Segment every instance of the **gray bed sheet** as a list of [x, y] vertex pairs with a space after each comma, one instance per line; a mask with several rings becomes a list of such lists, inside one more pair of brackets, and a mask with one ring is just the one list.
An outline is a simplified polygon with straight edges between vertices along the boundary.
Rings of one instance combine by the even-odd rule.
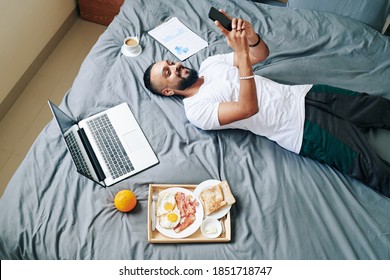
[[[60, 107], [75, 118], [81, 119], [123, 102], [127, 101], [161, 162], [157, 165], [107, 189], [77, 174], [55, 122], [51, 121], [40, 134], [10, 182], [0, 202], [0, 259], [390, 259], [390, 199], [378, 194], [357, 181], [343, 175], [327, 166], [284, 150], [269, 140], [241, 130], [202, 131], [191, 125], [185, 118], [182, 101], [152, 95], [144, 88], [142, 80], [143, 71], [152, 61], [176, 58], [146, 33], [174, 15], [208, 42], [209, 46], [188, 59], [184, 64], [197, 69], [202, 60], [213, 54], [229, 52], [229, 47], [207, 15], [210, 6], [224, 9], [233, 15], [242, 17], [251, 21], [271, 50], [269, 58], [264, 62], [255, 66], [255, 73], [283, 83], [323, 83], [384, 96], [390, 99], [390, 39], [357, 21], [325, 13], [276, 7], [246, 1], [212, 0], [183, 1], [131, 0], [124, 3], [120, 13], [99, 39], [86, 58], [72, 87], [67, 93]], [[208, 179], [228, 180], [237, 201], [231, 210], [232, 224], [232, 241], [224, 244], [179, 244], [161, 245], [147, 243], [147, 209], [148, 187], [149, 183], [196, 184]], [[128, 214], [117, 212], [112, 201], [115, 195], [121, 189], [132, 189], [139, 200], [136, 208]], [[138, 35], [144, 52], [136, 58], [126, 58], [120, 51], [124, 36]], [[388, 158], [389, 133], [385, 131], [370, 131], [368, 136], [383, 157]]]

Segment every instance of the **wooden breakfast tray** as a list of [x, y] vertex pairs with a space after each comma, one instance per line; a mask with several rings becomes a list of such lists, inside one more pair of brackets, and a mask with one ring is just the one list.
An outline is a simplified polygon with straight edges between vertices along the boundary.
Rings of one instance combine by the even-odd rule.
[[151, 243], [204, 243], [229, 242], [231, 239], [231, 227], [230, 210], [226, 215], [220, 219], [223, 223], [223, 228], [222, 233], [219, 237], [212, 239], [204, 237], [201, 232], [200, 227], [196, 232], [189, 236], [185, 238], [171, 238], [167, 237], [162, 234], [156, 229], [152, 231], [151, 211], [153, 193], [162, 191], [168, 188], [174, 187], [179, 188], [184, 188], [193, 191], [197, 185], [191, 185], [169, 184], [149, 184], [148, 207], [147, 223], [148, 231], [148, 241]]

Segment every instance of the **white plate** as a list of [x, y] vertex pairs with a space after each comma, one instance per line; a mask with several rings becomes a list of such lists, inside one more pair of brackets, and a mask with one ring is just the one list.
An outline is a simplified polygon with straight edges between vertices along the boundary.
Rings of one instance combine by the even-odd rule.
[[138, 46], [139, 48], [137, 52], [136, 53], [132, 53], [125, 49], [124, 46], [125, 45], [122, 45], [121, 50], [122, 54], [128, 57], [135, 57], [139, 55], [139, 53], [140, 55], [142, 51], [142, 47], [140, 45]]
[[160, 226], [158, 216], [157, 219], [156, 228], [159, 232], [167, 237], [174, 238], [183, 238], [187, 237], [191, 235], [198, 230], [200, 226], [202, 223], [204, 215], [203, 211], [203, 207], [201, 202], [199, 198], [192, 192], [187, 189], [182, 188], [178, 188], [172, 187], [160, 192], [160, 194], [167, 192], [174, 193], [178, 192], [182, 192], [186, 195], [191, 195], [196, 199], [199, 204], [196, 208], [195, 221], [189, 227], [178, 233], [177, 233], [172, 229], [167, 229]]
[[[222, 182], [221, 181], [212, 179], [204, 181], [197, 186], [194, 191], [195, 195], [199, 198], [200, 198], [200, 194], [203, 190], [215, 185], [216, 185]], [[230, 211], [231, 207], [231, 205], [226, 205], [219, 210], [210, 214], [211, 215], [207, 215], [207, 217], [218, 219], [224, 216]]]

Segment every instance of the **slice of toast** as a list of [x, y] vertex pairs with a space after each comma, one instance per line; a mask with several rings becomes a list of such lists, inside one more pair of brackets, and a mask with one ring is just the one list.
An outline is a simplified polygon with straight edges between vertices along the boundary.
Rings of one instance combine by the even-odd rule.
[[202, 199], [205, 210], [206, 215], [209, 215], [216, 211], [227, 204], [227, 203], [224, 199], [224, 197], [223, 192], [221, 186], [217, 185], [213, 186], [206, 189], [201, 192], [200, 195], [201, 199]]
[[231, 205], [235, 203], [236, 201], [231, 191], [230, 187], [227, 182], [228, 181], [222, 181], [219, 185], [221, 188], [223, 193], [224, 199], [227, 203], [229, 205]]

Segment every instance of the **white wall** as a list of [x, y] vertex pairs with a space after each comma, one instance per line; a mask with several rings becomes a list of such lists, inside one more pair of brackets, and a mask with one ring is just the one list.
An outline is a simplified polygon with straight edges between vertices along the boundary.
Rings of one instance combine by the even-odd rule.
[[77, 7], [77, 0], [0, 0], [0, 104], [23, 74], [72, 12]]

